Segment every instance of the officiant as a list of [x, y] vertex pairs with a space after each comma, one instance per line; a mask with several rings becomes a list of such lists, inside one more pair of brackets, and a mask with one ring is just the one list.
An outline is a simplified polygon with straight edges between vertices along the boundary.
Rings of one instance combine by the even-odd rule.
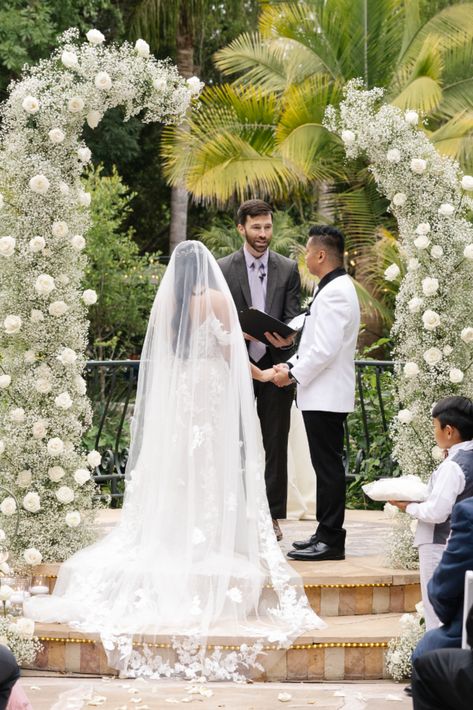
[[[243, 202], [237, 211], [237, 228], [243, 240], [242, 248], [218, 262], [227, 282], [238, 311], [254, 307], [286, 323], [300, 313], [300, 277], [296, 262], [269, 249], [273, 233], [272, 208], [268, 203], [256, 199]], [[287, 453], [291, 407], [294, 395], [294, 388], [280, 389], [270, 382], [254, 382], [254, 389], [265, 451], [265, 479], [267, 496], [275, 533], [278, 540], [283, 537], [277, 520], [286, 518], [287, 494]], [[293, 336], [284, 338], [276, 334], [267, 333], [269, 346], [248, 337], [249, 358], [261, 369], [268, 368], [293, 354]]]

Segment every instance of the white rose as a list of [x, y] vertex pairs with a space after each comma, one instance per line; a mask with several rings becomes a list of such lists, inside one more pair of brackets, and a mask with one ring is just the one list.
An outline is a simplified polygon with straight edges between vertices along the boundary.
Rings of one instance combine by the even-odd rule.
[[48, 311], [51, 316], [59, 317], [63, 315], [68, 311], [69, 307], [64, 301], [55, 301], [50, 304]]
[[62, 180], [59, 184], [59, 189], [62, 194], [69, 194], [70, 190], [70, 189], [67, 183], [63, 181]]
[[48, 469], [48, 475], [51, 481], [56, 482], [57, 482], [63, 478], [66, 472], [65, 471], [61, 466], [53, 466]]
[[404, 117], [406, 122], [411, 125], [417, 125], [419, 120], [419, 117], [417, 112], [413, 110], [408, 110], [407, 112], [406, 110]]
[[[166, 80], [163, 78], [158, 78], [153, 81], [153, 88], [158, 91], [162, 91], [166, 88], [167, 84]], [[343, 138], [343, 132], [342, 134], [342, 140]]]
[[436, 347], [432, 347], [424, 352], [423, 357], [427, 364], [433, 366], [439, 363], [443, 356], [442, 352]]
[[472, 191], [473, 189], [473, 176], [468, 175], [464, 175], [461, 181], [461, 185], [462, 189], [468, 191]]
[[40, 499], [39, 495], [35, 492], [30, 492], [25, 495], [22, 502], [23, 508], [29, 512], [35, 513], [39, 511], [41, 507]]
[[431, 250], [430, 253], [433, 259], [438, 259], [442, 257], [444, 252], [443, 248], [439, 245], [434, 245]]
[[15, 249], [16, 239], [10, 236], [6, 236], [1, 238], [0, 239], [0, 256], [7, 257], [7, 258], [12, 256]]
[[465, 327], [461, 332], [461, 338], [465, 343], [469, 344], [473, 343], [473, 327]]
[[139, 56], [144, 57], [148, 57], [150, 53], [150, 48], [148, 43], [142, 39], [138, 39], [135, 43], [135, 49], [138, 55]]
[[23, 557], [26, 563], [32, 566], [36, 566], [42, 562], [42, 556], [40, 552], [35, 548], [28, 548], [23, 552]]
[[34, 323], [38, 323], [42, 321], [44, 321], [44, 315], [42, 311], [37, 309], [32, 309], [30, 313], [30, 320]]
[[84, 147], [77, 150], [77, 154], [80, 160], [85, 163], [89, 162], [91, 158], [91, 152], [89, 148], [88, 147]]
[[77, 113], [81, 112], [84, 108], [85, 104], [83, 99], [82, 98], [78, 96], [74, 96], [69, 99], [68, 104], [68, 108], [69, 112], [73, 113]]
[[90, 480], [90, 473], [88, 469], [77, 469], [74, 473], [74, 479], [76, 483], [80, 486], [81, 486], [89, 480]]
[[62, 130], [58, 128], [54, 128], [49, 131], [48, 136], [51, 141], [55, 144], [58, 144], [64, 141], [65, 137], [65, 135]]
[[427, 248], [430, 244], [430, 239], [425, 235], [420, 235], [414, 240], [414, 244], [419, 250], [423, 250]]
[[101, 114], [99, 111], [95, 110], [91, 110], [87, 115], [86, 119], [87, 123], [91, 129], [95, 129], [98, 125], [101, 119]]
[[68, 392], [66, 391], [58, 395], [55, 399], [55, 403], [56, 407], [63, 409], [68, 409], [72, 406], [73, 402]]
[[54, 438], [49, 439], [47, 445], [48, 454], [52, 456], [57, 456], [62, 454], [64, 450], [64, 444], [61, 439], [57, 437], [52, 437]]
[[3, 324], [5, 330], [7, 334], [14, 334], [18, 333], [21, 328], [22, 324], [22, 320], [20, 316], [12, 315], [8, 315], [4, 320]]
[[23, 408], [19, 407], [15, 408], [10, 411], [10, 420], [14, 423], [22, 423], [25, 421], [26, 417], [25, 411]]
[[449, 372], [449, 378], [452, 383], [457, 384], [462, 382], [464, 378], [464, 374], [460, 369], [456, 368], [452, 368]]
[[33, 364], [36, 360], [36, 355], [35, 351], [31, 350], [25, 351], [24, 358], [25, 363], [29, 364]]
[[422, 289], [425, 296], [432, 296], [437, 292], [439, 287], [439, 283], [437, 278], [426, 277], [422, 281]]
[[82, 377], [80, 375], [76, 375], [74, 378], [74, 385], [77, 391], [80, 395], [85, 395], [86, 391], [86, 380]]
[[410, 168], [411, 166], [411, 171], [417, 174], [421, 174], [425, 172], [427, 165], [427, 164], [426, 160], [418, 158], [415, 158], [411, 160]]
[[408, 362], [404, 365], [403, 372], [404, 370], [404, 375], [408, 378], [413, 378], [417, 376], [419, 374], [420, 370], [418, 366], [415, 362]]
[[27, 112], [31, 114], [34, 114], [38, 112], [40, 107], [40, 103], [38, 99], [28, 94], [23, 100], [22, 104], [22, 108]]
[[36, 278], [34, 287], [38, 295], [48, 295], [56, 288], [54, 278], [47, 274], [42, 274]]
[[403, 424], [408, 424], [412, 422], [413, 418], [413, 413], [408, 409], [403, 409], [399, 411], [397, 415], [397, 419]]
[[92, 289], [87, 289], [82, 293], [82, 298], [83, 302], [87, 305], [92, 305], [96, 303], [97, 301], [97, 293]]
[[49, 379], [42, 377], [37, 379], [34, 385], [35, 388], [39, 393], [46, 394], [50, 392], [52, 388], [52, 385]]
[[420, 309], [423, 303], [423, 299], [417, 297], [413, 297], [408, 303], [408, 308], [411, 313], [417, 313]]
[[21, 637], [26, 638], [30, 638], [34, 635], [35, 623], [33, 619], [23, 617], [19, 617], [15, 622], [16, 631]]
[[444, 452], [439, 446], [435, 445], [432, 449], [431, 453], [432, 457], [435, 461], [440, 462], [444, 460]]
[[14, 497], [9, 496], [4, 499], [0, 505], [0, 511], [3, 515], [7, 516], [11, 516], [15, 514], [16, 510], [16, 503]]
[[78, 195], [78, 201], [81, 206], [86, 207], [90, 206], [91, 202], [91, 194], [85, 191], [81, 190]]
[[78, 58], [75, 53], [70, 51], [64, 50], [61, 55], [61, 61], [63, 65], [67, 68], [76, 68], [78, 65]]
[[77, 527], [80, 524], [81, 520], [81, 516], [79, 511], [70, 511], [66, 514], [65, 519], [65, 521], [67, 526], [73, 528]]
[[29, 186], [32, 191], [39, 194], [46, 194], [50, 187], [50, 183], [46, 176], [42, 175], [43, 174], [39, 174], [32, 177], [29, 182]]
[[394, 195], [392, 200], [395, 206], [399, 206], [399, 207], [404, 205], [407, 199], [407, 197], [405, 193], [399, 192]]
[[74, 364], [77, 359], [77, 353], [70, 348], [65, 347], [61, 352], [58, 358], [62, 364], [67, 365]]
[[445, 356], [449, 356], [453, 351], [453, 349], [450, 345], [446, 345], [443, 349], [443, 353]]
[[196, 95], [199, 94], [202, 86], [202, 82], [200, 80], [197, 76], [193, 76], [187, 79], [187, 84], [190, 90], [192, 95]]
[[468, 244], [464, 249], [463, 256], [468, 259], [473, 259], [473, 244]]
[[407, 269], [410, 273], [411, 272], [417, 271], [420, 267], [420, 263], [418, 259], [416, 258], [410, 258], [407, 265]]
[[33, 438], [37, 439], [41, 439], [45, 437], [47, 433], [47, 428], [46, 424], [43, 420], [39, 420], [33, 424], [32, 430]]
[[437, 213], [441, 216], [448, 216], [446, 217], [453, 215], [455, 211], [455, 207], [452, 204], [448, 203], [442, 203], [439, 208]]
[[105, 39], [104, 35], [98, 30], [96, 29], [91, 29], [86, 33], [86, 37], [89, 43], [93, 45], [99, 45], [103, 43]]
[[0, 587], [0, 601], [3, 602], [8, 601], [11, 596], [14, 592], [13, 588], [10, 586], [6, 584], [2, 584]]
[[0, 375], [0, 389], [5, 389], [9, 387], [11, 383], [11, 376], [7, 374], [4, 374]]
[[438, 313], [432, 310], [428, 309], [424, 313], [422, 317], [423, 324], [425, 329], [431, 331], [435, 330], [439, 326], [441, 322], [440, 317]]
[[79, 251], [83, 250], [86, 245], [86, 241], [82, 235], [74, 235], [71, 239], [70, 241], [71, 245], [75, 250]]
[[63, 504], [67, 504], [71, 503], [74, 499], [74, 491], [68, 486], [62, 486], [57, 489], [55, 494], [58, 501]]
[[94, 83], [97, 89], [104, 91], [106, 91], [110, 89], [112, 85], [112, 81], [110, 76], [106, 71], [101, 71], [95, 76]]
[[355, 143], [356, 137], [354, 132], [350, 130], [343, 130], [341, 134], [342, 141], [347, 145], [352, 145]]
[[384, 272], [384, 276], [387, 281], [393, 281], [397, 279], [400, 275], [400, 270], [398, 265], [396, 264], [392, 264], [387, 268], [386, 268]]
[[5, 444], [3, 440], [0, 440], [0, 455], [4, 453], [5, 449]]
[[399, 150], [396, 148], [392, 148], [394, 149], [391, 149], [387, 152], [386, 157], [389, 162], [396, 163], [400, 162], [401, 158], [401, 154]]
[[99, 466], [101, 462], [102, 458], [99, 452], [95, 450], [93, 450], [88, 453], [87, 457], [87, 461], [89, 465], [93, 468], [95, 468]]
[[431, 227], [429, 223], [423, 222], [425, 223], [420, 223], [415, 230], [416, 234], [420, 235], [424, 235], [428, 234], [431, 230]]
[[41, 251], [45, 248], [46, 244], [46, 242], [44, 238], [40, 236], [34, 236], [29, 242], [29, 249], [33, 252], [37, 252]]

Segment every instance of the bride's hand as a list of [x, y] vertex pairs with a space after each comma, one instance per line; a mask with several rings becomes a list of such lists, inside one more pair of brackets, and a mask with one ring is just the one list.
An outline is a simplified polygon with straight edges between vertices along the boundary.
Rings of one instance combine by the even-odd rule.
[[272, 381], [276, 373], [274, 369], [275, 368], [268, 368], [270, 369], [260, 370], [260, 381], [264, 382], [268, 382]]

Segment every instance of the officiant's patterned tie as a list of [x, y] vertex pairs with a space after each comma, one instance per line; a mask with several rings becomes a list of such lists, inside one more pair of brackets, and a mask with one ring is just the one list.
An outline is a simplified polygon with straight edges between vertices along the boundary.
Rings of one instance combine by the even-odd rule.
[[[250, 282], [250, 288], [252, 300], [252, 306], [263, 312], [265, 311], [265, 285], [264, 280], [266, 277], [265, 267], [263, 263], [258, 264], [255, 260], [250, 266], [249, 272]], [[262, 343], [258, 341], [250, 341], [249, 348], [249, 353], [252, 360], [257, 363], [264, 355], [266, 351], [266, 346]]]

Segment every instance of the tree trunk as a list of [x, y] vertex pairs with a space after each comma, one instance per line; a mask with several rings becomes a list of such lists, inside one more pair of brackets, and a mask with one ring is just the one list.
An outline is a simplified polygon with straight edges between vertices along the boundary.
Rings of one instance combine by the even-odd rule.
[[[194, 49], [191, 23], [187, 10], [187, 3], [182, 2], [180, 6], [180, 14], [177, 41], [177, 67], [181, 75], [187, 78], [191, 77], [194, 73]], [[171, 254], [179, 243], [187, 239], [188, 195], [186, 189], [182, 186], [177, 185], [172, 188], [171, 195], [170, 242], [170, 252]]]

